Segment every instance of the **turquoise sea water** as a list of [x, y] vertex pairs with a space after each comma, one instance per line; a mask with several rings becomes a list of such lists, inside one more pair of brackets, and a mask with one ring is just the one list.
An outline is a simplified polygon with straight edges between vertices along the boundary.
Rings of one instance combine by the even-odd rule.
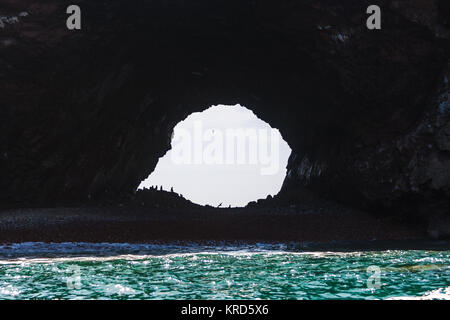
[[400, 250], [352, 252], [308, 252], [294, 244], [242, 244], [238, 245], [156, 244], [101, 244], [79, 243], [47, 244], [43, 243], [0, 245], [0, 299], [380, 299], [393, 298], [450, 299], [450, 251]]

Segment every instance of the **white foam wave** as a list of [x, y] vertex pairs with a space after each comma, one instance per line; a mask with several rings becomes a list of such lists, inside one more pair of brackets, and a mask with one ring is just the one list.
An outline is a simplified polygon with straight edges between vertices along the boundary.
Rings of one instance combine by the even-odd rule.
[[131, 260], [145, 259], [155, 257], [166, 257], [170, 258], [200, 255], [223, 255], [246, 256], [257, 254], [276, 255], [284, 254], [301, 255], [306, 255], [319, 258], [329, 256], [358, 256], [364, 254], [372, 254], [368, 252], [335, 252], [325, 251], [321, 252], [309, 251], [304, 251], [301, 245], [293, 243], [262, 243], [250, 244], [242, 243], [234, 245], [217, 242], [204, 244], [192, 243], [136, 243], [99, 243], [77, 242], [54, 243], [34, 242], [26, 242], [0, 245], [0, 264], [45, 263], [71, 261], [107, 261], [120, 259]]
[[441, 288], [427, 292], [423, 295], [421, 296], [405, 296], [393, 297], [387, 299], [389, 300], [450, 300], [450, 287], [445, 287], [447, 288]]

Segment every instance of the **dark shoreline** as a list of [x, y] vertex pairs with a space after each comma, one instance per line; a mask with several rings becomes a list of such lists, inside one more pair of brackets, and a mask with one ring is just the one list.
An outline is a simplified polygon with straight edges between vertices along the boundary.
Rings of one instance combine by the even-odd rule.
[[97, 207], [83, 208], [24, 209], [4, 210], [0, 212], [0, 243], [41, 242], [78, 242], [143, 243], [157, 241], [201, 241], [252, 242], [296, 242], [307, 244], [308, 250], [314, 247], [331, 249], [335, 247], [350, 248], [407, 248], [411, 249], [420, 248], [446, 246], [446, 242], [431, 241], [424, 228], [419, 226], [407, 226], [387, 218], [381, 219], [362, 212], [348, 211], [300, 212], [291, 208], [277, 209], [216, 209], [200, 208], [180, 209], [129, 207]]
[[299, 242], [291, 241], [287, 242], [245, 241], [219, 241], [215, 240], [201, 241], [187, 241], [183, 240], [161, 241], [157, 240], [143, 243], [109, 242], [28, 242], [0, 244], [0, 259], [11, 259], [23, 257], [53, 257], [81, 257], [93, 255], [97, 257], [106, 257], [126, 255], [146, 255], [179, 254], [210, 252], [222, 252], [245, 251], [257, 253], [269, 251], [289, 253], [332, 253], [340, 254], [362, 252], [405, 251], [411, 251], [418, 250], [439, 252], [450, 251], [450, 240], [389, 240], [355, 241], [309, 242]]

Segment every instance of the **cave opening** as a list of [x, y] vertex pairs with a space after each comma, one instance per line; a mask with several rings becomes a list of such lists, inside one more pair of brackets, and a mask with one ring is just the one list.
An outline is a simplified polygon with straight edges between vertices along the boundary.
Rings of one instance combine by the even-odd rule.
[[194, 112], [174, 127], [171, 139], [171, 148], [164, 156], [160, 158], [154, 170], [148, 177], [140, 183], [138, 190], [147, 189], [155, 189], [174, 192], [199, 205], [208, 205], [214, 207], [242, 207], [253, 201], [276, 195], [281, 189], [286, 173], [287, 163], [292, 150], [277, 129], [272, 127], [249, 109], [239, 105], [214, 105], [201, 112]]

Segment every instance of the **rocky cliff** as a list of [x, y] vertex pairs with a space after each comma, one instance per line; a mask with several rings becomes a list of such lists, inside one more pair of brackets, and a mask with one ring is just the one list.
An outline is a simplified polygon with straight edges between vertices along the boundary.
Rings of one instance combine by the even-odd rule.
[[[154, 168], [158, 159], [168, 150], [173, 126], [192, 112], [202, 110], [213, 104], [241, 104], [251, 109], [262, 119], [279, 129], [293, 150], [282, 192], [290, 202], [302, 202], [302, 188], [354, 206], [363, 206], [374, 211], [429, 215], [447, 215], [450, 211], [450, 103], [448, 83], [450, 76], [450, 6], [447, 0], [349, 1], [316, 0], [268, 1], [207, 0], [63, 1], [0, 0], [0, 14], [3, 24], [0, 28], [0, 201], [3, 206], [57, 205], [83, 202], [88, 199], [119, 198], [131, 196], [138, 185]], [[76, 3], [82, 8], [82, 29], [71, 31], [66, 28], [66, 7]], [[382, 30], [367, 30], [366, 7], [377, 3], [382, 9]]]

